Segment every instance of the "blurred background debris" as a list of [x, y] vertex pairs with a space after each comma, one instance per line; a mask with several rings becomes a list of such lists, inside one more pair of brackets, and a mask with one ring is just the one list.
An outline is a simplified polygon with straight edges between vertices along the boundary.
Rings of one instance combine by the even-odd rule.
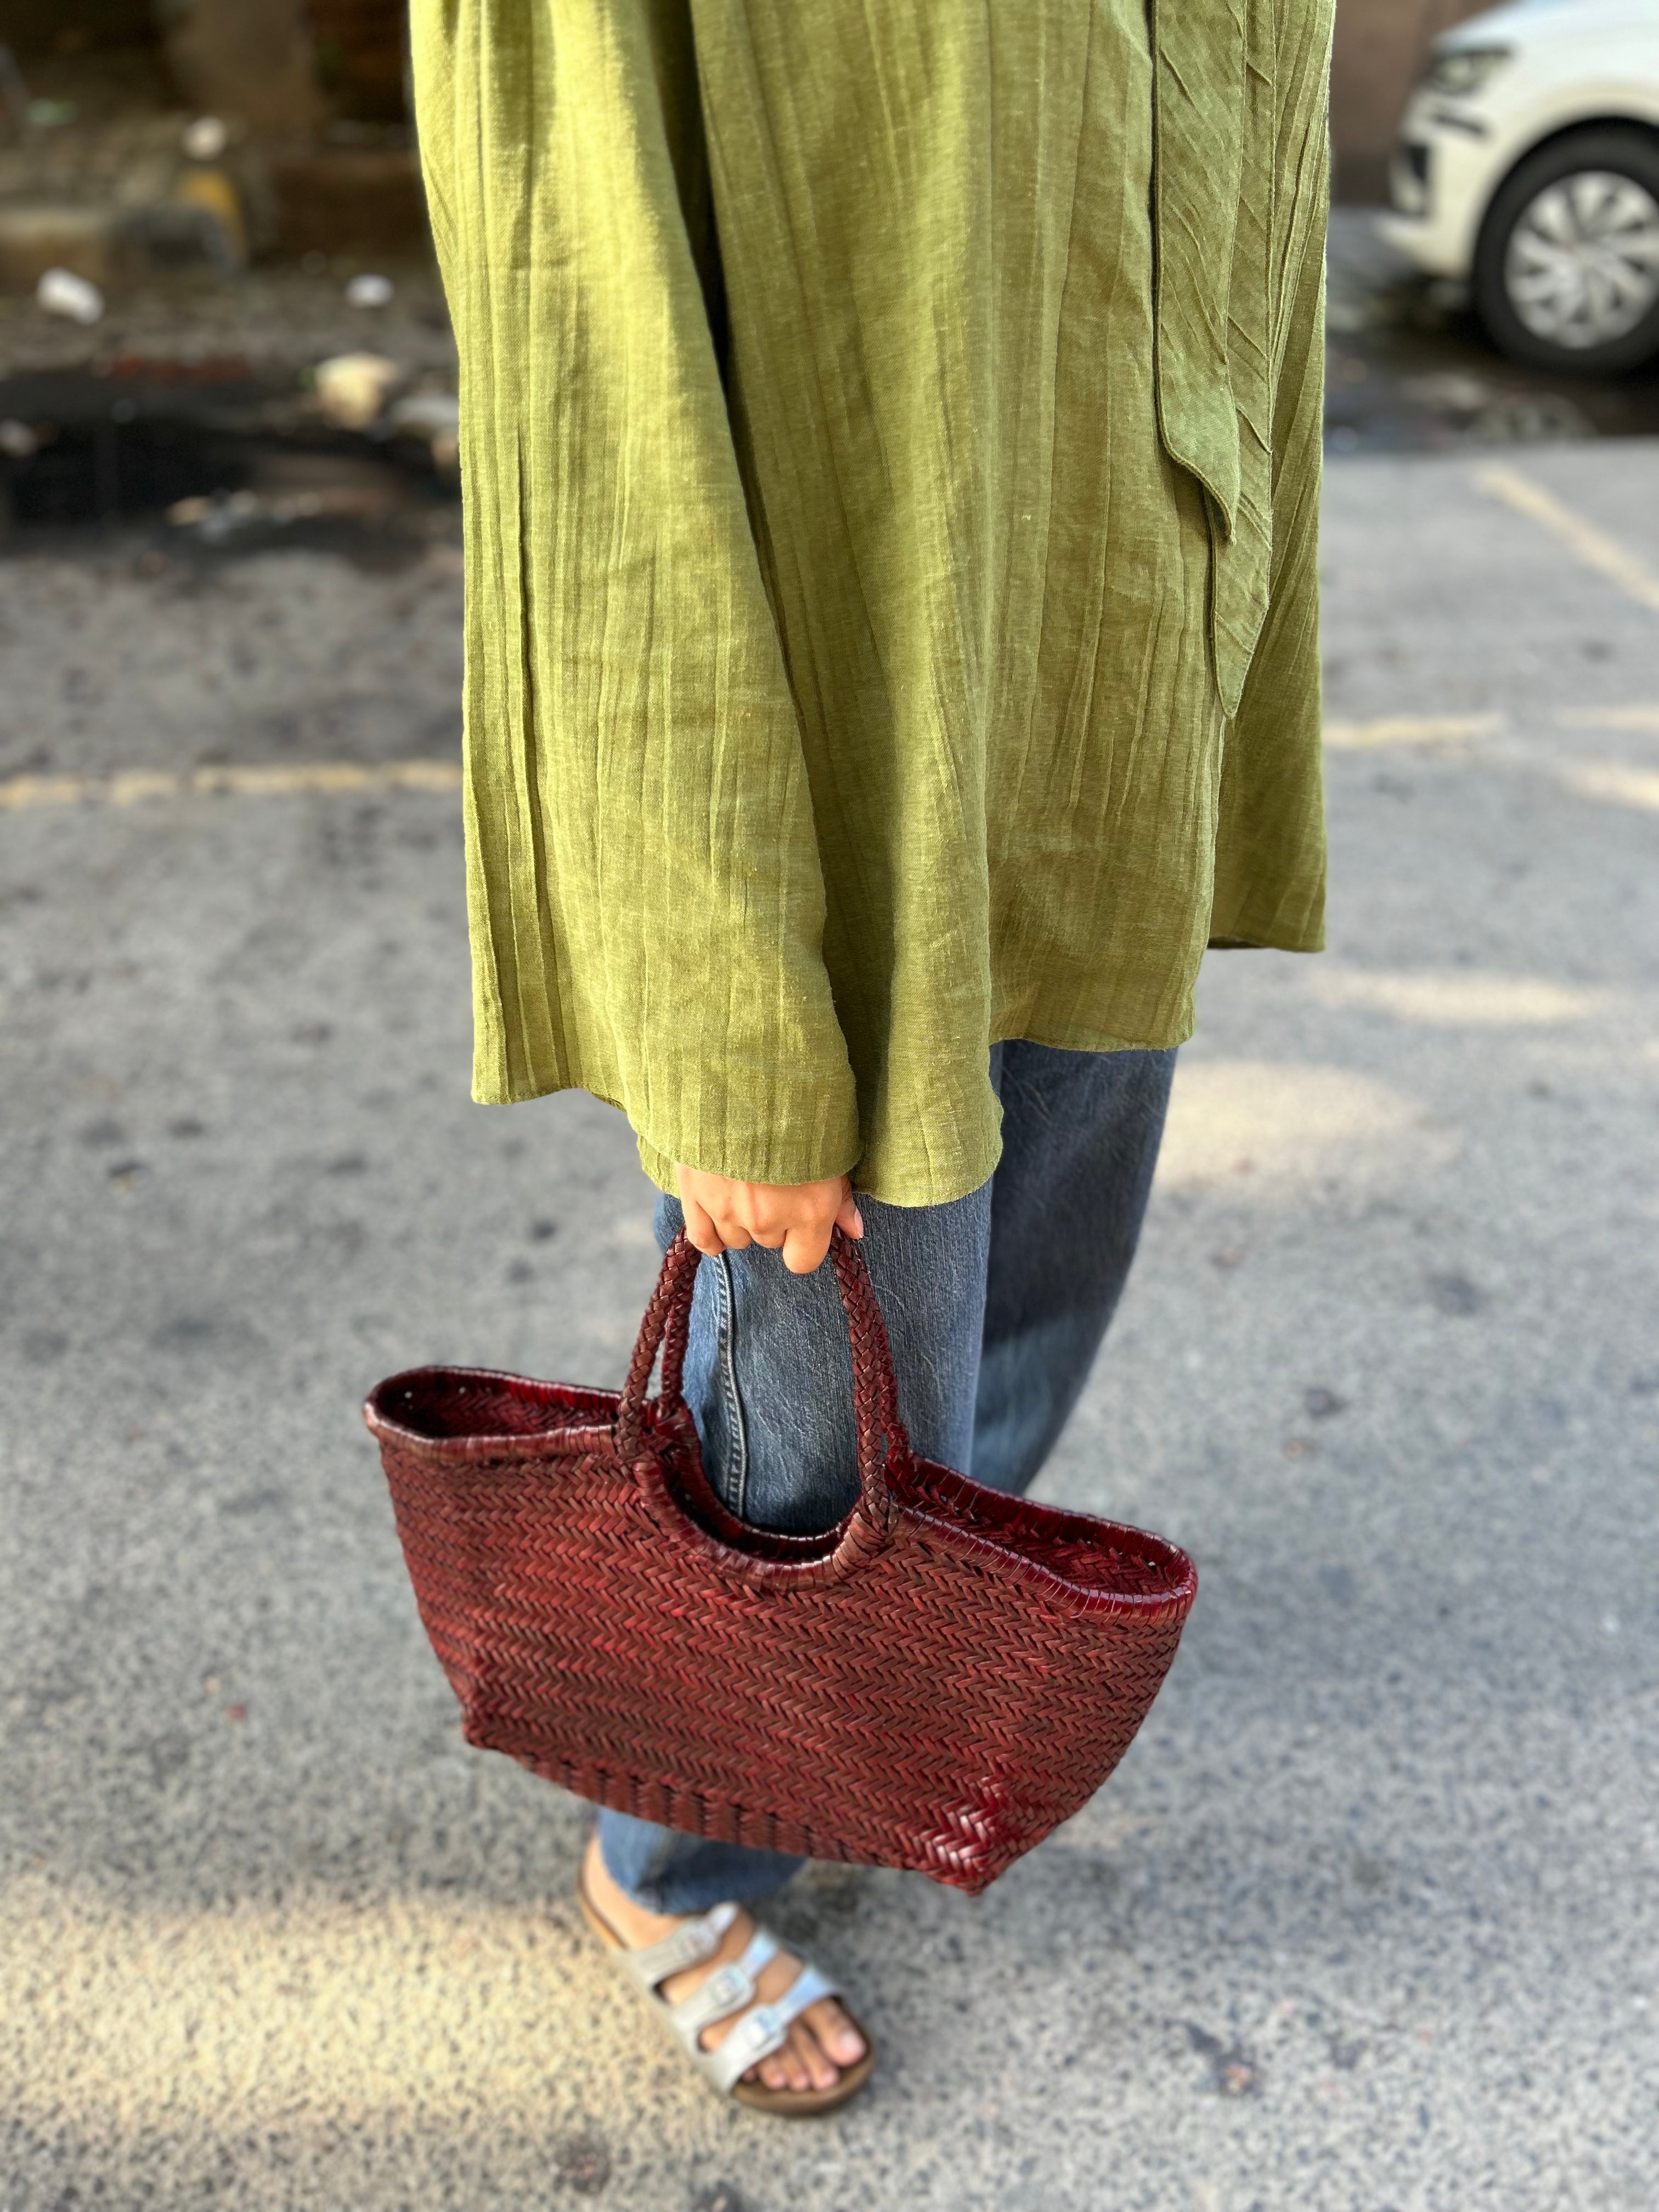
[[88, 326], [100, 320], [104, 312], [104, 295], [96, 284], [62, 266], [52, 266], [42, 272], [35, 290], [36, 302], [43, 311]]
[[[329, 514], [403, 528], [453, 502], [458, 461], [454, 352], [428, 237], [409, 109], [404, 8], [386, 0], [9, 0], [0, 53], [0, 533], [142, 520], [176, 537], [180, 509], [202, 518], [188, 526], [212, 542], [244, 544], [253, 529]], [[364, 468], [380, 485], [374, 500], [362, 495]]]

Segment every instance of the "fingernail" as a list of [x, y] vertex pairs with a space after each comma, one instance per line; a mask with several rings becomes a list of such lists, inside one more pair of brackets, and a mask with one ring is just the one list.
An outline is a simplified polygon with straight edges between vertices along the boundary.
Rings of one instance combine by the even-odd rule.
[[855, 1207], [853, 1217], [853, 1232], [855, 1237], [861, 1237], [864, 1232], [864, 1224], [861, 1212]]

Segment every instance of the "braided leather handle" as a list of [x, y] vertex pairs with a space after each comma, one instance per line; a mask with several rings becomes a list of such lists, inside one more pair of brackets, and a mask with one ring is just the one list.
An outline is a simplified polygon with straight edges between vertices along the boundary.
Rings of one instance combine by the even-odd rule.
[[[884, 1543], [896, 1514], [888, 1477], [902, 1474], [911, 1456], [908, 1438], [900, 1418], [889, 1340], [865, 1261], [854, 1242], [834, 1230], [830, 1254], [848, 1327], [852, 1358], [860, 1497], [831, 1562], [838, 1572], [848, 1571]], [[684, 1410], [682, 1379], [696, 1273], [701, 1255], [682, 1230], [665, 1255], [658, 1283], [646, 1310], [619, 1404], [616, 1429], [618, 1451], [630, 1462], [645, 1449], [645, 1398], [659, 1349], [663, 1358], [659, 1404], [671, 1414]]]

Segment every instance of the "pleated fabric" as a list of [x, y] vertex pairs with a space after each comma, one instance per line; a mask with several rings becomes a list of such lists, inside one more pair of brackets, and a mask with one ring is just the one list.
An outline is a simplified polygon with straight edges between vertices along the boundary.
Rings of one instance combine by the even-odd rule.
[[942, 1203], [982, 1183], [999, 1156], [988, 1046], [1011, 1036], [1080, 1050], [1175, 1045], [1191, 1033], [1193, 985], [1206, 943], [1316, 948], [1323, 902], [1316, 581], [1330, 0], [415, 0], [413, 46], [423, 172], [459, 349], [467, 565], [466, 818], [478, 1099], [502, 1103], [578, 1085], [622, 1106], [664, 1188], [677, 1162], [769, 1182], [840, 1174], [892, 1204]]

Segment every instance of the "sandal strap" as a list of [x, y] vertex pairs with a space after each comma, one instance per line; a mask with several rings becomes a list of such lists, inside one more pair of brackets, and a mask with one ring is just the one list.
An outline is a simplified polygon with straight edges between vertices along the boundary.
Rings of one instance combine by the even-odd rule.
[[757, 1929], [742, 1956], [715, 1969], [695, 1990], [672, 2006], [671, 2016], [673, 2027], [688, 2048], [695, 2048], [699, 2036], [707, 2027], [753, 2004], [759, 1975], [779, 1949], [777, 1939], [763, 1929]]
[[[815, 1966], [805, 1962], [792, 1985], [775, 2003], [754, 2003], [757, 1978], [781, 1948], [775, 1936], [758, 1927], [741, 1957], [718, 1968], [688, 1997], [672, 2004], [660, 1994], [660, 1983], [713, 1957], [742, 1908], [735, 1903], [724, 1903], [684, 1922], [671, 1935], [642, 1949], [611, 1948], [611, 1961], [635, 1986], [688, 2057], [720, 2094], [728, 2096], [744, 2074], [783, 2046], [792, 2023], [809, 2005], [841, 1992]], [[710, 2025], [740, 2014], [717, 2050], [702, 2050], [700, 2037]]]
[[810, 1961], [803, 1964], [801, 1970], [789, 1989], [769, 2008], [786, 2029], [807, 2008], [824, 1998], [840, 1996], [840, 1990]]
[[787, 2035], [787, 2022], [780, 2019], [773, 2006], [757, 2004], [743, 2015], [720, 2045], [714, 2051], [694, 2050], [692, 2055], [700, 2070], [722, 2094], [728, 2094], [745, 2071], [782, 2047]]
[[620, 1948], [611, 1954], [617, 1965], [647, 1996], [655, 1998], [659, 1983], [714, 1956], [741, 1908], [733, 1903], [721, 1903], [702, 1915], [686, 1920], [667, 1936], [649, 1946], [633, 1950]]
[[840, 1995], [838, 1989], [811, 1963], [805, 1963], [789, 1990], [774, 2002], [752, 2007], [738, 2021], [714, 2051], [694, 2051], [698, 2067], [718, 2089], [727, 2094], [749, 2069], [781, 2049], [787, 2039], [789, 2026], [806, 2008], [824, 1997]]

